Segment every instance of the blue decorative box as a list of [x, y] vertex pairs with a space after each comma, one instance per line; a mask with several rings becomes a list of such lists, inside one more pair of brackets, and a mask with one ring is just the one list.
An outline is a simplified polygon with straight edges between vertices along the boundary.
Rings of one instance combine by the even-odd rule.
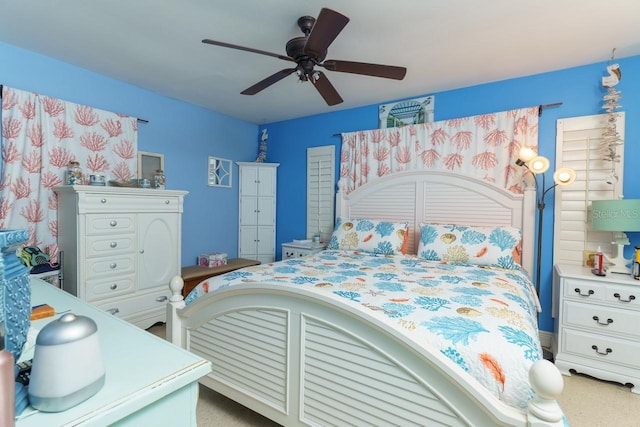
[[13, 354], [15, 361], [19, 358], [25, 343], [30, 325], [31, 299], [29, 269], [17, 256], [16, 251], [20, 245], [28, 241], [30, 233], [26, 230], [0, 230], [0, 339], [5, 349]]

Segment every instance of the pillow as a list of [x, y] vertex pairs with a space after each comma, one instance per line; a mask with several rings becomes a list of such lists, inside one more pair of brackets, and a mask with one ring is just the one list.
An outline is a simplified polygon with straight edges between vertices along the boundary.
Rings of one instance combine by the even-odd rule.
[[408, 222], [397, 223], [379, 220], [359, 219], [348, 219], [338, 218], [336, 222], [335, 229], [326, 249], [354, 250], [378, 254], [392, 254], [401, 253], [405, 239], [405, 235], [408, 235]]
[[519, 267], [519, 249], [522, 233], [519, 228], [507, 226], [476, 226], [454, 225], [444, 225], [424, 223], [421, 226], [420, 240], [418, 250], [418, 256], [423, 259], [453, 263], [463, 263], [479, 265], [490, 265], [511, 269]]

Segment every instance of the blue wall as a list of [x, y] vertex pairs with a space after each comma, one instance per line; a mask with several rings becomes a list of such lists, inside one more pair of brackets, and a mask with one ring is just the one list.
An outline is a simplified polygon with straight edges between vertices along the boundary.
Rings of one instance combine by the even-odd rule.
[[[602, 97], [606, 92], [600, 83], [608, 61], [564, 70], [454, 90], [435, 94], [435, 120], [443, 120], [517, 108], [562, 102], [562, 106], [544, 109], [539, 122], [539, 152], [550, 159], [553, 166], [555, 160], [555, 128], [557, 119], [603, 113]], [[343, 111], [268, 124], [260, 127], [268, 129], [269, 137], [268, 161], [281, 162], [278, 173], [277, 232], [277, 243], [305, 237], [306, 227], [305, 193], [306, 195], [305, 170], [306, 147], [335, 145], [338, 164], [341, 139], [335, 133], [378, 128], [378, 105], [373, 105]], [[640, 86], [640, 56], [617, 60], [622, 69], [622, 80], [616, 87], [623, 95], [621, 103], [626, 114], [625, 133], [626, 138], [625, 149], [624, 194], [626, 198], [640, 198], [640, 174], [635, 164], [640, 146]], [[551, 331], [554, 325], [550, 314], [551, 300], [553, 234], [553, 197], [547, 197], [543, 233], [543, 254], [541, 268], [541, 299], [543, 310], [540, 320], [541, 329]], [[632, 246], [640, 244], [640, 233], [628, 233], [633, 245], [627, 249], [626, 256], [631, 257]], [[547, 182], [552, 182], [553, 167], [548, 173]], [[417, 97], [430, 94], [416, 94]]]
[[[0, 43], [0, 84], [6, 85], [149, 120], [148, 124], [140, 123], [138, 145], [140, 150], [164, 153], [168, 188], [187, 190], [183, 220], [182, 265], [193, 265], [198, 253], [212, 251], [222, 251], [237, 256], [237, 212], [238, 206], [237, 167], [234, 163], [233, 187], [229, 189], [208, 187], [206, 173], [207, 157], [211, 155], [237, 161], [254, 161], [258, 150], [259, 134], [258, 126], [182, 102], [28, 51]], [[607, 61], [564, 70], [444, 92], [435, 94], [435, 119], [440, 120], [550, 103], [563, 102], [563, 106], [545, 109], [540, 119], [539, 152], [555, 162], [555, 127], [557, 119], [601, 113], [602, 97], [605, 92], [600, 83]], [[305, 236], [306, 224], [306, 148], [334, 144], [339, 154], [341, 139], [333, 134], [378, 127], [378, 105], [363, 107], [264, 125], [269, 133], [267, 161], [278, 162], [277, 251], [280, 258], [280, 243]], [[640, 75], [640, 56], [616, 60], [621, 65], [622, 79], [617, 87], [622, 93], [622, 111], [626, 112], [626, 128], [624, 192], [626, 198], [640, 198], [640, 174], [634, 164], [640, 144], [640, 80], [633, 78]], [[549, 331], [553, 328], [550, 312], [553, 236], [553, 196], [545, 211], [544, 242], [542, 265], [542, 304], [541, 329]], [[633, 245], [640, 245], [640, 233], [629, 233]]]
[[165, 157], [165, 172], [167, 179], [167, 189], [176, 189], [189, 191], [184, 203], [182, 257], [182, 265], [195, 265], [198, 253], [216, 251], [227, 252], [231, 257], [237, 254], [238, 195], [237, 186], [237, 166], [234, 162], [233, 188], [207, 187], [207, 173], [208, 155], [237, 161], [253, 161], [258, 153], [258, 126], [160, 95], [47, 57], [5, 44], [0, 43], [0, 84], [110, 111], [145, 119], [150, 123], [139, 123], [138, 150], [163, 153]]

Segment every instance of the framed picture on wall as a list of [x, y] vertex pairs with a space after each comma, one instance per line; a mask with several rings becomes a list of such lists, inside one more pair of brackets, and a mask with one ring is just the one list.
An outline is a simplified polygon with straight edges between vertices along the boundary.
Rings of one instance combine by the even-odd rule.
[[232, 184], [232, 162], [230, 160], [209, 156], [208, 161], [208, 185], [210, 186], [231, 188]]
[[138, 151], [138, 179], [147, 178], [152, 184], [154, 178], [155, 172], [159, 169], [164, 171], [164, 155], [159, 153], [148, 152], [142, 151]]
[[435, 99], [434, 95], [425, 97], [402, 101], [390, 104], [384, 104], [379, 106], [379, 128], [390, 128], [423, 123], [434, 122], [434, 105]]

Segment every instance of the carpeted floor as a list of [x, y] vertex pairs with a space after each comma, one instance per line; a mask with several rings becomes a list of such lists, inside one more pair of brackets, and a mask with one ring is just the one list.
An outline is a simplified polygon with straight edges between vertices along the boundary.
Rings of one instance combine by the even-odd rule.
[[[603, 381], [579, 374], [575, 374], [569, 377], [564, 377], [564, 389], [559, 401], [571, 426], [578, 427], [640, 427], [640, 395], [631, 392], [630, 387], [610, 382]], [[205, 387], [200, 386], [200, 395], [197, 408], [197, 418], [199, 427], [277, 427], [277, 424], [247, 409], [233, 401]], [[164, 338], [164, 325], [151, 327], [150, 332]]]

